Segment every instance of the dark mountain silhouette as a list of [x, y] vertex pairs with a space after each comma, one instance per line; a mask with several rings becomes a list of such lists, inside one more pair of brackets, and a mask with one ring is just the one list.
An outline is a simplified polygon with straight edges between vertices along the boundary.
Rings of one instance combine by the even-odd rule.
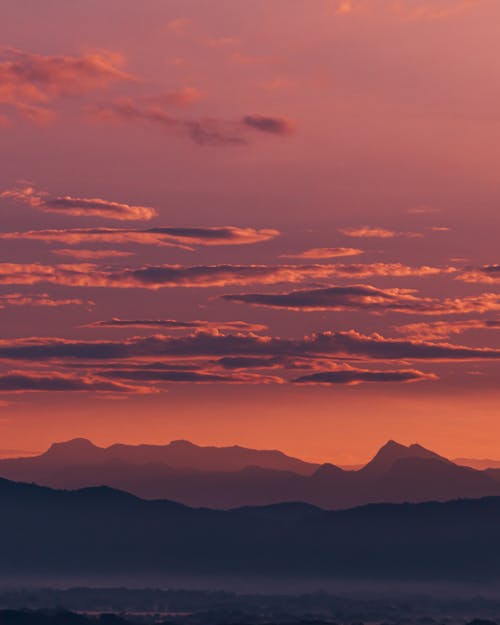
[[55, 444], [39, 457], [4, 460], [0, 461], [0, 477], [58, 488], [78, 488], [106, 485], [149, 499], [165, 498], [189, 505], [224, 509], [246, 505], [266, 505], [285, 502], [300, 501], [328, 509], [341, 509], [369, 503], [437, 501], [500, 495], [500, 477], [488, 471], [480, 471], [460, 466], [416, 444], [407, 446], [391, 441], [384, 445], [367, 465], [356, 471], [346, 471], [332, 464], [312, 465], [273, 451], [263, 452], [237, 447], [226, 448], [198, 447], [186, 441], [176, 441], [165, 446], [136, 446], [116, 445], [100, 449], [83, 439]]
[[380, 504], [333, 512], [305, 504], [293, 503], [262, 507], [246, 507], [227, 511], [191, 508], [164, 500], [148, 501], [105, 487], [71, 491], [60, 491], [1, 479], [0, 484], [0, 576], [16, 579], [57, 576], [66, 580], [83, 575], [109, 579], [115, 576], [170, 575], [175, 576], [210, 576], [304, 578], [466, 580], [497, 580], [500, 576], [500, 497], [442, 503], [406, 504]]
[[295, 473], [307, 475], [312, 474], [319, 465], [307, 462], [288, 456], [277, 450], [255, 450], [239, 446], [223, 447], [203, 447], [184, 440], [177, 440], [165, 445], [135, 445], [115, 444], [105, 448], [99, 447], [83, 437], [64, 442], [55, 443], [44, 453], [35, 457], [0, 460], [0, 474], [17, 474], [16, 478], [25, 479], [24, 470], [29, 477], [33, 470], [57, 469], [63, 466], [79, 466], [103, 464], [113, 462], [135, 465], [148, 464], [163, 464], [176, 469], [185, 469], [205, 471], [237, 471], [248, 466], [258, 466], [270, 469], [291, 471]]
[[418, 444], [413, 444], [409, 446], [405, 446], [392, 440], [390, 440], [378, 451], [371, 461], [366, 464], [361, 470], [366, 474], [375, 475], [381, 475], [387, 472], [397, 461], [410, 458], [438, 460], [447, 463], [451, 462], [443, 457], [431, 451], [426, 449]]

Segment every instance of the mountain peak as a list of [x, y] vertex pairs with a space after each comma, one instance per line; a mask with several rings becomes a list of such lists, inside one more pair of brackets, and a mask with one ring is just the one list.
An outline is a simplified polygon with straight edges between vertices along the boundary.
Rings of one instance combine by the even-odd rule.
[[86, 438], [75, 438], [70, 440], [53, 443], [43, 455], [48, 456], [66, 457], [70, 458], [74, 461], [84, 457], [93, 456], [102, 450]]
[[392, 439], [389, 439], [380, 449], [378, 453], [383, 452], [401, 451], [405, 450], [410, 448]]
[[451, 462], [435, 453], [416, 443], [406, 446], [391, 439], [387, 443], [383, 445], [372, 459], [362, 470], [371, 473], [383, 473], [390, 469], [395, 462], [402, 459], [413, 458], [440, 460], [444, 462]]
[[168, 447], [173, 448], [191, 448], [198, 447], [198, 446], [191, 442], [185, 439], [178, 439], [171, 441], [168, 445]]

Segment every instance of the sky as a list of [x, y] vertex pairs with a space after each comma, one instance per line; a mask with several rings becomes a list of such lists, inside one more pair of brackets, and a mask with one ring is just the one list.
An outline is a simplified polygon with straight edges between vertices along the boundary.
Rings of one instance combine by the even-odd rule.
[[179, 0], [88, 0], [84, 4], [59, 0], [5, 0], [0, 25], [0, 214], [0, 455], [46, 449], [52, 442], [83, 436], [97, 443], [163, 443], [183, 437], [199, 444], [277, 448], [308, 460], [361, 463], [388, 439], [420, 443], [450, 457], [497, 457], [500, 440], [500, 292], [499, 225], [500, 75], [498, 71], [500, 5], [494, 0]]

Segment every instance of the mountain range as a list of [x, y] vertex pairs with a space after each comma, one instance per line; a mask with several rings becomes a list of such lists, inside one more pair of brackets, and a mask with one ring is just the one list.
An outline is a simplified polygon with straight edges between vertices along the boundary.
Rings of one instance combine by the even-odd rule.
[[193, 508], [164, 500], [149, 501], [106, 487], [70, 491], [58, 490], [0, 479], [0, 577], [10, 581], [24, 579], [64, 579], [65, 583], [87, 576], [97, 581], [120, 579], [181, 579], [192, 578], [214, 580], [216, 576], [231, 578], [329, 579], [444, 580], [498, 580], [500, 576], [500, 497], [415, 504], [380, 504], [339, 511], [327, 511], [302, 503], [220, 510]]
[[357, 470], [346, 470], [332, 464], [317, 464], [305, 462], [274, 450], [255, 450], [242, 447], [201, 447], [187, 441], [174, 441], [166, 445], [126, 445], [116, 444], [106, 448], [97, 447], [85, 438], [65, 442], [53, 444], [44, 454], [27, 458], [0, 459], [0, 476], [12, 480], [62, 489], [74, 489], [96, 486], [107, 486], [125, 491], [145, 499], [167, 499], [191, 506], [203, 506], [218, 509], [227, 509], [242, 506], [258, 506], [289, 502], [301, 502], [327, 509], [344, 509], [371, 503], [446, 501], [459, 498], [478, 498], [488, 496], [500, 496], [500, 469], [479, 470], [459, 465], [417, 444], [406, 446], [389, 440], [366, 465]]

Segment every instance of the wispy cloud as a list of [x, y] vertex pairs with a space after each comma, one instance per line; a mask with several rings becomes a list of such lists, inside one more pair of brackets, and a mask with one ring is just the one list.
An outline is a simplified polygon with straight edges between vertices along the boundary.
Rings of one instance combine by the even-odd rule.
[[293, 380], [294, 383], [304, 385], [356, 385], [367, 382], [374, 383], [383, 383], [388, 382], [395, 383], [410, 383], [424, 381], [433, 381], [438, 379], [438, 376], [432, 373], [427, 373], [414, 369], [388, 370], [377, 370], [361, 369], [348, 366], [345, 366], [334, 371], [326, 371], [313, 373], [299, 377]]
[[0, 239], [22, 240], [36, 240], [73, 245], [84, 243], [102, 243], [123, 244], [128, 243], [148, 245], [182, 246], [186, 249], [193, 245], [213, 246], [217, 245], [235, 245], [252, 244], [270, 240], [278, 236], [279, 232], [273, 229], [267, 229], [241, 228], [233, 226], [223, 226], [219, 227], [157, 227], [144, 230], [136, 229], [104, 228], [55, 229], [41, 230], [34, 230], [23, 232], [8, 232], [0, 233]]
[[[173, 287], [208, 287], [238, 285], [242, 286], [256, 284], [261, 285], [302, 282], [307, 279], [325, 279], [335, 276], [346, 277], [370, 275], [433, 275], [440, 272], [405, 269], [400, 273], [392, 273], [385, 268], [379, 272], [375, 266], [356, 271], [346, 270], [336, 265], [322, 264], [300, 265], [198, 265], [193, 266], [173, 265], [149, 265], [137, 267], [109, 268], [87, 263], [50, 265], [32, 264], [0, 263], [0, 284], [10, 285], [48, 283], [77, 287], [143, 288], [154, 289]], [[388, 306], [392, 304], [414, 303], [416, 309], [418, 300], [422, 302], [421, 311], [430, 307], [406, 289], [382, 290], [363, 285], [354, 287], [340, 287], [274, 295], [258, 294], [227, 296], [232, 301], [246, 301], [270, 306], [287, 307], [286, 302], [316, 302], [310, 306], [326, 305], [327, 300], [333, 306], [341, 296], [345, 306], [348, 299], [353, 304], [363, 298], [366, 304], [371, 303], [374, 311], [378, 306], [382, 309], [382, 301]], [[498, 296], [491, 294], [482, 294], [474, 307], [473, 298], [465, 299], [471, 311], [492, 310]], [[459, 308], [462, 300], [457, 299], [454, 308]], [[437, 307], [437, 303], [433, 300], [432, 305]], [[453, 306], [449, 299], [448, 307]]]
[[149, 386], [142, 386], [126, 384], [118, 381], [112, 381], [91, 375], [79, 376], [56, 372], [31, 372], [14, 370], [0, 374], [0, 393], [22, 393], [31, 391], [44, 392], [88, 392], [111, 393], [137, 393], [142, 394], [154, 392]]
[[500, 264], [493, 264], [489, 265], [485, 265], [475, 268], [468, 268], [456, 278], [465, 282], [476, 283], [483, 283], [494, 284], [500, 282]]
[[68, 195], [52, 197], [47, 193], [29, 186], [6, 190], [0, 194], [0, 198], [7, 199], [12, 199], [44, 212], [78, 216], [98, 217], [123, 221], [130, 221], [149, 220], [156, 216], [157, 212], [154, 208], [111, 201], [100, 198], [85, 198], [73, 197]]
[[134, 252], [118, 250], [97, 250], [73, 248], [68, 249], [64, 248], [51, 249], [51, 253], [56, 255], [73, 258], [81, 260], [89, 259], [90, 260], [95, 260], [111, 258], [123, 258], [133, 256]]
[[500, 330], [500, 319], [466, 319], [461, 320], [426, 322], [422, 322], [407, 324], [394, 327], [397, 332], [413, 339], [426, 340], [442, 340], [451, 336], [461, 334], [467, 331], [474, 330]]
[[34, 307], [56, 307], [72, 305], [85, 306], [89, 308], [93, 306], [93, 302], [74, 298], [61, 299], [53, 298], [49, 295], [44, 293], [40, 294], [34, 294], [10, 293], [0, 295], [0, 309], [11, 307], [23, 307], [27, 306]]
[[283, 254], [279, 257], [285, 258], [320, 259], [326, 259], [339, 257], [354, 256], [359, 255], [364, 253], [363, 250], [357, 248], [337, 247], [325, 248], [312, 248], [296, 253]]
[[249, 132], [281, 136], [287, 136], [293, 133], [295, 126], [293, 121], [285, 117], [278, 117], [259, 114], [247, 115], [238, 120], [224, 120], [209, 118], [188, 119], [175, 116], [160, 106], [142, 104], [129, 99], [121, 99], [101, 104], [92, 109], [93, 114], [99, 119], [106, 121], [146, 122], [158, 126], [171, 133], [186, 137], [200, 146], [229, 147], [247, 145]]
[[152, 328], [170, 330], [180, 330], [201, 331], [220, 332], [224, 331], [241, 332], [259, 332], [268, 329], [266, 325], [250, 323], [242, 321], [221, 321], [221, 322], [201, 320], [194, 320], [190, 321], [169, 319], [129, 319], [114, 318], [107, 320], [101, 320], [90, 323], [86, 327], [103, 328]]
[[50, 120], [52, 113], [51, 107], [53, 101], [60, 97], [80, 95], [93, 90], [103, 88], [113, 82], [131, 80], [131, 76], [122, 70], [123, 59], [120, 55], [107, 51], [85, 54], [81, 56], [51, 56], [35, 54], [11, 48], [1, 48], [0, 53], [0, 103], [11, 106], [27, 119], [37, 122], [45, 122]]
[[362, 226], [360, 227], [351, 227], [339, 228], [339, 232], [349, 237], [360, 238], [379, 238], [386, 239], [400, 237], [419, 238], [423, 236], [421, 233], [413, 232], [397, 231], [379, 227]]

